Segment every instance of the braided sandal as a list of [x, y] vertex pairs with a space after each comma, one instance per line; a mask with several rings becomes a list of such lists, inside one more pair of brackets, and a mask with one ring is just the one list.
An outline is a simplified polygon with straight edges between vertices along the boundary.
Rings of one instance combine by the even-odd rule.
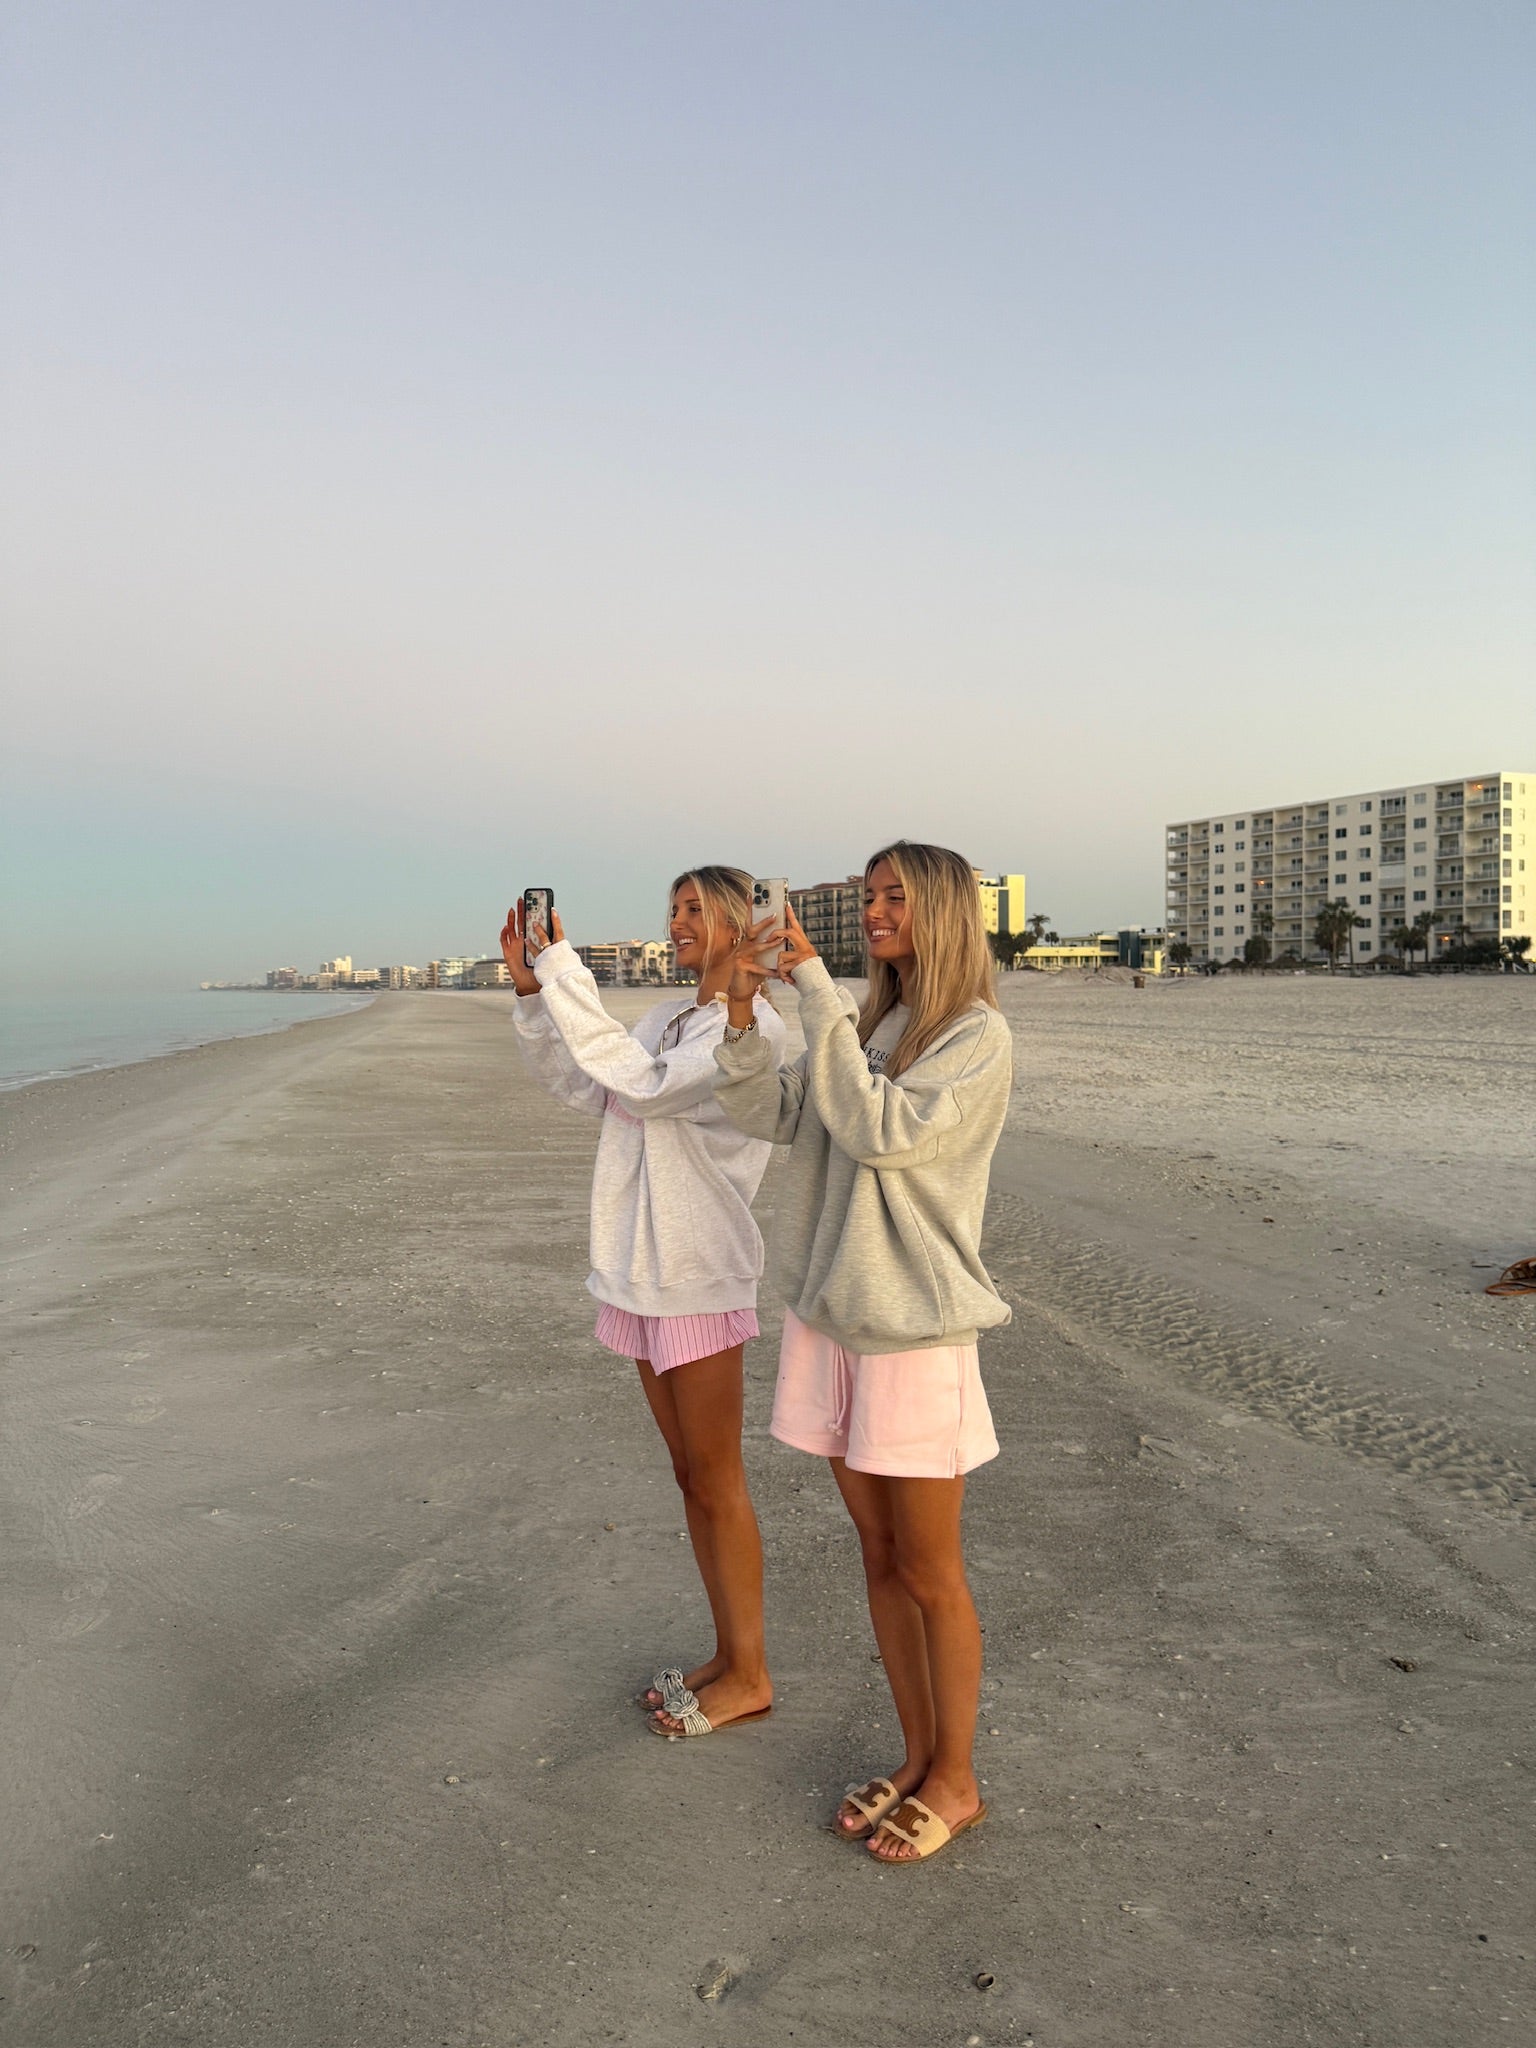
[[688, 1691], [681, 1668], [667, 1667], [655, 1673], [649, 1690], [635, 1696], [635, 1703], [651, 1711], [662, 1709], [673, 1713], [673, 1699]]
[[939, 1851], [968, 1829], [977, 1825], [987, 1817], [988, 1809], [984, 1800], [972, 1815], [950, 1827], [922, 1802], [909, 1796], [896, 1811], [886, 1816], [874, 1831], [874, 1838], [887, 1834], [915, 1849], [917, 1856], [897, 1858], [873, 1857], [885, 1867], [903, 1867], [926, 1859]]
[[1515, 1296], [1523, 1294], [1536, 1294], [1536, 1258], [1515, 1262], [1502, 1273], [1499, 1280], [1485, 1287], [1485, 1293], [1491, 1296]]
[[[700, 1709], [696, 1693], [685, 1687], [669, 1698], [663, 1711], [683, 1724], [680, 1729], [665, 1728], [654, 1716], [646, 1723], [652, 1733], [669, 1741], [677, 1741], [719, 1732]], [[771, 1705], [739, 1716], [720, 1724], [721, 1729], [766, 1717], [773, 1711]]]
[[864, 1826], [856, 1828], [844, 1827], [839, 1806], [829, 1830], [841, 1839], [856, 1842], [868, 1839], [886, 1816], [901, 1804], [903, 1796], [889, 1779], [875, 1778], [862, 1787], [848, 1786], [842, 1804], [853, 1807], [863, 1818]]

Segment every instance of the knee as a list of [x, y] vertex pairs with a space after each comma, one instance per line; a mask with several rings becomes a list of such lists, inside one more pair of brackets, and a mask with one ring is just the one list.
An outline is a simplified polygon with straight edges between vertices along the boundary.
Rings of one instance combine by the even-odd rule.
[[702, 1462], [696, 1461], [689, 1464], [684, 1490], [690, 1502], [707, 1518], [714, 1516], [743, 1497], [746, 1491], [744, 1470], [739, 1459]]
[[887, 1531], [861, 1532], [860, 1537], [862, 1561], [866, 1582], [871, 1586], [889, 1583], [898, 1578], [897, 1556], [893, 1539]]
[[904, 1591], [925, 1612], [936, 1611], [969, 1600], [969, 1592], [962, 1561], [958, 1559], [897, 1558], [895, 1570]]
[[672, 1457], [672, 1468], [675, 1481], [681, 1493], [690, 1496], [690, 1469], [687, 1459], [679, 1454]]

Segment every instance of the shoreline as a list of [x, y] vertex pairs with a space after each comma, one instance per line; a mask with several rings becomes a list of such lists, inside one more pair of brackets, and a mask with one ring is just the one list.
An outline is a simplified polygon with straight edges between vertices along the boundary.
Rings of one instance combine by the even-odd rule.
[[[341, 1020], [357, 1011], [365, 1010], [382, 992], [372, 992], [348, 999], [349, 1008], [329, 1012], [325, 1016], [267, 1023], [244, 1030], [226, 1030], [204, 1039], [84, 1065], [15, 1077], [0, 1077], [0, 1096], [16, 1095], [39, 1086], [84, 1079], [204, 1050], [209, 1046], [275, 1035], [303, 1026]], [[239, 994], [276, 992], [240, 989], [227, 992]], [[188, 990], [176, 993], [201, 994], [215, 991]]]

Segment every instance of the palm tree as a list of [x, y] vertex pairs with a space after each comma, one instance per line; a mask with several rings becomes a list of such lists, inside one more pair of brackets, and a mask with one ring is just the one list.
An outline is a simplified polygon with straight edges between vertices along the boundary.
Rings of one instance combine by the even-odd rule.
[[1187, 969], [1192, 959], [1192, 948], [1188, 941], [1181, 940], [1171, 942], [1167, 949], [1167, 956], [1171, 964], [1182, 973]]
[[1401, 968], [1405, 965], [1408, 955], [1416, 948], [1417, 936], [1413, 927], [1407, 924], [1399, 924], [1389, 935], [1389, 941], [1397, 952]]
[[1336, 971], [1338, 957], [1348, 943], [1350, 947], [1352, 964], [1352, 931], [1357, 921], [1353, 908], [1346, 899], [1335, 899], [1325, 904], [1315, 917], [1314, 942], [1327, 953], [1330, 975]]
[[1501, 942], [1501, 950], [1514, 971], [1531, 972], [1528, 957], [1532, 947], [1532, 938], [1527, 935], [1511, 935], [1503, 938]]

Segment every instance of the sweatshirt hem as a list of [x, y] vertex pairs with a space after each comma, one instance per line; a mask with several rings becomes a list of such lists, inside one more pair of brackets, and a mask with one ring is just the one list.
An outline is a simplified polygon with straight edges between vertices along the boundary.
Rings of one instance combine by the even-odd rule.
[[756, 1310], [759, 1281], [754, 1277], [732, 1276], [668, 1288], [637, 1286], [625, 1279], [593, 1270], [586, 1281], [586, 1289], [595, 1300], [639, 1317], [672, 1317]]

